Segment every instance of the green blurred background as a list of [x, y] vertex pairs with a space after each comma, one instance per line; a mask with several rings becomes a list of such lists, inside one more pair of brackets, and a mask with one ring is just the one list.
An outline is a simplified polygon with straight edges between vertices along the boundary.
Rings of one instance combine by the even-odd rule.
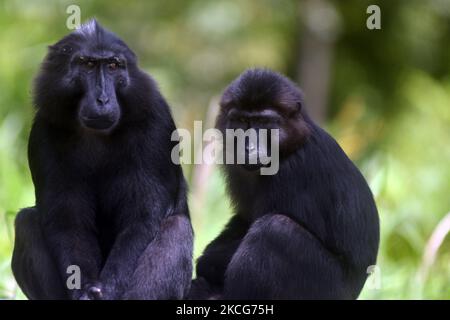
[[[299, 83], [306, 93], [306, 100], [313, 116], [331, 132], [367, 178], [377, 201], [381, 220], [381, 242], [376, 279], [369, 279], [360, 299], [450, 299], [450, 240], [445, 240], [450, 221], [445, 219], [450, 207], [450, 0], [373, 1], [303, 0], [206, 1], [202, 0], [120, 1], [26, 1], [0, 0], [0, 299], [24, 299], [11, 274], [10, 263], [13, 241], [13, 221], [18, 208], [34, 205], [34, 195], [26, 155], [27, 138], [33, 114], [30, 96], [31, 84], [48, 46], [70, 31], [66, 27], [67, 5], [80, 5], [82, 22], [95, 16], [102, 24], [122, 37], [138, 55], [141, 67], [154, 77], [171, 106], [178, 127], [192, 129], [194, 120], [206, 121], [204, 128], [212, 125], [217, 109], [217, 100], [226, 84], [248, 67], [266, 66], [286, 74]], [[217, 235], [231, 214], [219, 168], [204, 166], [186, 166], [184, 170], [190, 186], [190, 208], [195, 231], [195, 255], [199, 255], [205, 245]], [[381, 7], [381, 30], [367, 30], [367, 6], [376, 3]]]

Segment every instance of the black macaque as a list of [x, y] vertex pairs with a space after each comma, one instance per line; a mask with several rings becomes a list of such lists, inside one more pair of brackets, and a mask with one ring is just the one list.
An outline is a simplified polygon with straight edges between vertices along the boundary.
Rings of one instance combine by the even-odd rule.
[[[50, 47], [35, 83], [34, 96], [36, 112], [29, 140], [29, 164], [35, 189], [36, 206], [20, 210], [16, 219], [16, 235], [12, 266], [16, 280], [29, 299], [181, 299], [188, 293], [192, 277], [192, 252], [193, 236], [186, 198], [186, 186], [181, 167], [171, 161], [171, 151], [175, 142], [171, 142], [171, 135], [175, 127], [168, 105], [152, 79], [138, 68], [136, 56], [122, 40], [92, 20]], [[72, 265], [79, 266], [81, 273], [81, 289], [67, 288], [68, 269]]]
[[228, 190], [234, 207], [234, 215], [220, 235], [207, 246], [196, 267], [197, 278], [192, 283], [190, 299], [356, 299], [364, 285], [367, 275], [367, 268], [376, 263], [379, 240], [379, 222], [376, 206], [371, 192], [364, 178], [333, 138], [311, 120], [303, 107], [302, 93], [298, 87], [285, 77], [269, 70], [253, 69], [245, 72], [226, 89], [221, 100], [221, 108], [216, 123], [219, 130], [242, 128], [258, 130], [262, 128], [279, 129], [279, 171], [273, 175], [262, 175], [250, 166], [230, 164], [224, 166]]

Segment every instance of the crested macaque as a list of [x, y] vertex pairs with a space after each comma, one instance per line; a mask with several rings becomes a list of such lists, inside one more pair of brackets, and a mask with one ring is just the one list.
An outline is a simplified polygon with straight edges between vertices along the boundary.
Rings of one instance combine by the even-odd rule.
[[[51, 46], [35, 83], [34, 92], [35, 116], [29, 139], [29, 164], [35, 189], [36, 205], [19, 211], [15, 222], [16, 234], [12, 265], [13, 272], [20, 287], [29, 299], [181, 299], [189, 292], [192, 274], [192, 248], [193, 236], [186, 199], [186, 186], [181, 167], [171, 161], [171, 149], [175, 146], [170, 137], [175, 127], [168, 105], [152, 78], [139, 69], [136, 56], [122, 40], [92, 20]], [[78, 267], [81, 275], [79, 287], [71, 288], [69, 278], [74, 266]]]
[[[263, 69], [253, 69], [245, 72], [229, 85], [222, 97], [216, 124], [219, 130], [234, 129], [278, 129], [279, 171], [272, 175], [262, 175], [258, 169], [263, 164], [227, 164], [223, 166], [228, 191], [234, 210], [232, 217], [218, 237], [207, 246], [197, 263], [196, 270], [197, 277], [193, 282], [190, 294], [190, 299], [357, 299], [367, 277], [367, 268], [376, 263], [379, 240], [379, 223], [377, 209], [371, 192], [363, 176], [332, 137], [311, 120], [304, 107], [302, 92], [292, 81], [277, 73]], [[259, 154], [259, 144], [248, 145], [243, 151], [248, 159], [251, 152]]]

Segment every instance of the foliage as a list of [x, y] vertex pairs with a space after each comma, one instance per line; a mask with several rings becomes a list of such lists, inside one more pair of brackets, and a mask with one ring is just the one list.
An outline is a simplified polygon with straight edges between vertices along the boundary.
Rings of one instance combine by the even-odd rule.
[[[450, 54], [450, 3], [443, 1], [330, 1], [338, 17], [336, 37], [333, 43], [333, 54], [326, 126], [364, 173], [376, 197], [381, 219], [381, 244], [379, 256], [381, 287], [374, 290], [368, 282], [361, 299], [450, 299], [450, 239], [443, 242], [426, 282], [419, 277], [425, 246], [437, 224], [450, 209]], [[0, 298], [24, 298], [17, 288], [10, 270], [10, 263], [13, 239], [13, 219], [19, 208], [34, 204], [34, 193], [26, 158], [26, 142], [33, 115], [30, 94], [32, 79], [49, 45], [68, 32], [65, 26], [67, 5], [77, 3], [82, 9], [82, 21], [94, 16], [125, 39], [138, 55], [141, 67], [154, 76], [171, 105], [178, 126], [191, 130], [194, 120], [203, 120], [227, 83], [247, 67], [266, 66], [283, 72], [294, 78], [298, 76], [297, 64], [302, 48], [302, 33], [305, 23], [302, 12], [305, 1], [284, 0], [238, 1], [173, 0], [129, 2], [119, 1], [48, 1], [0, 0], [0, 194]], [[220, 171], [213, 167], [207, 181], [195, 180], [201, 167], [185, 166], [185, 171], [191, 187], [190, 204], [196, 237], [195, 250], [196, 257], [208, 242], [216, 236], [231, 214]], [[366, 7], [373, 2], [379, 3], [382, 11], [382, 30], [370, 31], [365, 27]]]

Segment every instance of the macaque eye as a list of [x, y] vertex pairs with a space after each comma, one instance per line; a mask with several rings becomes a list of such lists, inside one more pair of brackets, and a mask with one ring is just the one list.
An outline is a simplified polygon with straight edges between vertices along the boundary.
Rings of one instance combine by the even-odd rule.
[[85, 57], [84, 56], [80, 56], [78, 59], [81, 65], [87, 68], [88, 69], [92, 69], [96, 66], [96, 62]]
[[108, 68], [111, 70], [116, 70], [118, 67], [118, 63], [114, 62], [112, 62], [108, 64]]

